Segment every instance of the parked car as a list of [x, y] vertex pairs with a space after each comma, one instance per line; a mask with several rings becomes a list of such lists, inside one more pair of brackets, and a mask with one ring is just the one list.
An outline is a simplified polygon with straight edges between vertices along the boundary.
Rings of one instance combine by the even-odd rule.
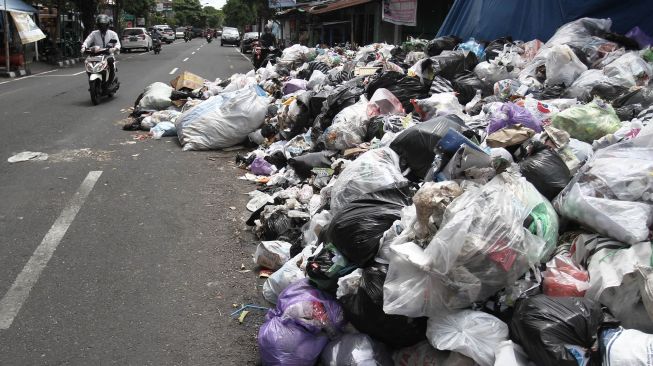
[[166, 43], [170, 43], [174, 42], [175, 38], [175, 32], [172, 28], [167, 25], [156, 25], [152, 28], [156, 28], [162, 35], [162, 40], [166, 42]]
[[125, 28], [122, 33], [121, 47], [125, 52], [129, 52], [134, 49], [143, 49], [147, 51], [151, 50], [152, 46], [152, 39], [148, 34], [146, 29], [141, 27], [135, 28]]
[[225, 46], [223, 45], [228, 44], [239, 46], [240, 40], [240, 36], [239, 32], [236, 28], [228, 27], [224, 27], [223, 30], [221, 37], [221, 46]]
[[185, 27], [177, 27], [175, 31], [175, 38], [178, 39], [183, 39], [184, 37], [184, 33], [186, 29]]
[[252, 52], [252, 45], [254, 41], [258, 40], [259, 36], [259, 32], [247, 32], [246, 34], [245, 32], [240, 43], [240, 49], [242, 53]]

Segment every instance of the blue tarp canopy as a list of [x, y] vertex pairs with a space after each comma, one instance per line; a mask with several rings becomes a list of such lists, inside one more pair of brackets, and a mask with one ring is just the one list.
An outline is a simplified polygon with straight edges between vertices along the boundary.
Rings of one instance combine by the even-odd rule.
[[[37, 9], [26, 3], [20, 0], [6, 0], [7, 8], [8, 11], [13, 12], [38, 13]], [[5, 11], [4, 4], [5, 0], [0, 0], [0, 11]]]
[[479, 40], [492, 40], [506, 36], [525, 41], [536, 39], [547, 41], [561, 25], [583, 17], [602, 18], [610, 18], [612, 22], [612, 31], [623, 34], [637, 25], [648, 34], [653, 36], [653, 2], [649, 0], [456, 0], [439, 31], [437, 36], [456, 35], [464, 39], [474, 37]]

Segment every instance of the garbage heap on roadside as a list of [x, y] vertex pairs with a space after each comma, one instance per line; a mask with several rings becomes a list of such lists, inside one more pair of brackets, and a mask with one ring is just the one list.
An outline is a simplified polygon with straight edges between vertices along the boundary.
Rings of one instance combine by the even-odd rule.
[[247, 206], [250, 224], [261, 241], [254, 254], [255, 264], [274, 271], [263, 285], [263, 297], [274, 304], [258, 334], [258, 342], [263, 365], [513, 365], [649, 365], [653, 341], [653, 275], [651, 243], [653, 216], [653, 75], [652, 39], [636, 28], [624, 36], [610, 31], [611, 20], [583, 18], [560, 27], [551, 39], [523, 41], [503, 38], [486, 43], [449, 37], [409, 41], [401, 45], [374, 44], [357, 49], [288, 47], [276, 63], [224, 81], [196, 83], [187, 88], [154, 84], [145, 91], [133, 115], [133, 128], [152, 127], [157, 135], [176, 133], [184, 150], [221, 149], [248, 141], [256, 149], [236, 160], [250, 171], [243, 178], [258, 183]]

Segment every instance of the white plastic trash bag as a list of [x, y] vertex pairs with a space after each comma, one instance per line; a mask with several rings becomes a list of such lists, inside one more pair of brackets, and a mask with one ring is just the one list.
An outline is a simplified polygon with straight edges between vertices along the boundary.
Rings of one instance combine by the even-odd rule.
[[607, 82], [609, 78], [604, 74], [602, 70], [591, 69], [582, 73], [571, 85], [565, 92], [565, 96], [571, 98], [577, 98], [581, 100], [591, 100], [591, 92], [594, 87]]
[[501, 343], [508, 340], [508, 326], [501, 320], [487, 313], [471, 310], [463, 310], [451, 314], [429, 318], [427, 325], [427, 338], [434, 347], [440, 350], [456, 351], [471, 358], [481, 366], [494, 366], [495, 352]]
[[325, 130], [323, 135], [326, 148], [330, 150], [342, 150], [353, 147], [363, 142], [367, 129], [369, 121], [367, 114], [367, 107], [368, 101], [363, 95], [358, 102], [345, 108], [334, 117], [331, 125]]
[[391, 188], [399, 188], [407, 186], [409, 182], [402, 174], [399, 167], [399, 157], [391, 148], [381, 148], [368, 151], [346, 166], [334, 184], [331, 194], [331, 212], [334, 213], [341, 209], [348, 203], [368, 193]]
[[566, 45], [556, 45], [550, 50], [545, 63], [547, 77], [546, 82], [550, 86], [563, 84], [567, 87], [572, 85], [575, 80], [584, 72], [587, 71], [587, 67], [581, 62], [570, 47]]
[[305, 272], [305, 266], [307, 262], [307, 258], [312, 254], [313, 247], [305, 247], [303, 251], [285, 263], [281, 268], [276, 271], [264, 282], [262, 294], [265, 299], [270, 302], [276, 304], [279, 296], [283, 290], [284, 290], [293, 283], [306, 277]]
[[625, 54], [606, 66], [603, 70], [604, 74], [609, 78], [609, 83], [619, 85], [628, 88], [638, 85], [647, 85], [653, 73], [653, 67], [643, 59], [639, 55], [637, 52], [631, 52]]
[[652, 364], [651, 359], [651, 351], [653, 348], [653, 335], [644, 333], [637, 330], [629, 329], [625, 329], [621, 327], [602, 329], [600, 337], [602, 364], [606, 366], [649, 366]]
[[225, 93], [212, 97], [181, 115], [176, 122], [178, 136], [184, 151], [193, 150], [202, 150], [226, 148], [242, 142], [248, 134], [256, 130], [263, 122], [268, 106], [267, 98], [262, 95], [266, 94], [257, 86], [251, 86], [231, 93]]
[[254, 257], [254, 262], [260, 266], [274, 270], [281, 268], [290, 258], [290, 249], [293, 244], [283, 241], [276, 240], [274, 241], [262, 241], [257, 247]]
[[495, 359], [494, 366], [535, 366], [535, 364], [529, 360], [527, 355], [521, 346], [512, 342], [511, 340], [505, 340], [507, 341], [500, 342], [495, 352]]
[[554, 204], [559, 213], [566, 218], [574, 220], [593, 229], [597, 232], [625, 243], [634, 244], [647, 239], [653, 219], [653, 151], [653, 136], [649, 135], [635, 138], [600, 150], [586, 163], [562, 192], [556, 197]]
[[139, 107], [143, 109], [150, 110], [160, 110], [165, 109], [172, 105], [171, 94], [174, 89], [170, 86], [164, 83], [160, 82], [156, 82], [146, 87], [144, 91], [143, 96], [139, 102]]

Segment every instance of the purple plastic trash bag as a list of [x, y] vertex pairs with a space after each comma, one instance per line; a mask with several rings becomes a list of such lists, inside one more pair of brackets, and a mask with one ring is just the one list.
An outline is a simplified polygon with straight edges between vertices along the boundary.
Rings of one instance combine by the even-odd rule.
[[307, 88], [307, 81], [303, 79], [291, 79], [283, 85], [282, 91], [284, 95], [290, 94], [300, 90], [306, 90]]
[[277, 302], [276, 308], [269, 311], [266, 316], [266, 321], [259, 330], [258, 339], [259, 348], [263, 365], [314, 365], [330, 338], [333, 338], [340, 334], [346, 322], [340, 304], [331, 296], [311, 286], [305, 278], [294, 283], [285, 289], [280, 295]]
[[641, 50], [649, 46], [653, 46], [653, 37], [650, 36], [637, 26], [636, 26], [624, 35], [634, 40], [639, 46]]
[[267, 176], [273, 174], [276, 169], [272, 164], [268, 162], [262, 157], [256, 157], [250, 166], [250, 170], [252, 174], [261, 175], [265, 175]]
[[490, 121], [486, 132], [489, 134], [510, 126], [519, 125], [533, 130], [536, 132], [542, 132], [542, 124], [534, 118], [528, 110], [513, 103], [505, 103], [498, 112], [495, 113]]

